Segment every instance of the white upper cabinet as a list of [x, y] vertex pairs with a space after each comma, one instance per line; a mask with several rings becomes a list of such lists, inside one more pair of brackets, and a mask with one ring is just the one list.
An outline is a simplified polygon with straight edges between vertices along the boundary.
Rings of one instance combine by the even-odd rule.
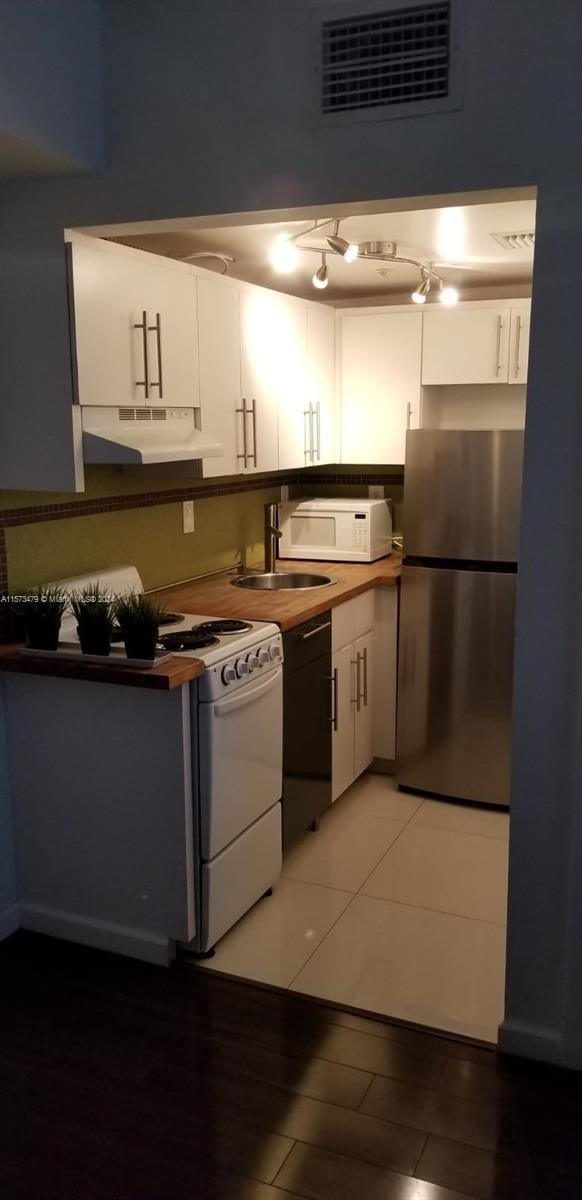
[[529, 332], [529, 302], [513, 304], [506, 302], [499, 305], [469, 303], [453, 310], [442, 309], [423, 313], [422, 385], [434, 385], [514, 383], [525, 382], [527, 375], [527, 356]]
[[130, 407], [159, 406], [198, 407], [198, 352], [196, 318], [196, 277], [185, 265], [154, 255], [73, 234], [70, 247], [76, 353], [77, 399], [81, 405]]
[[287, 296], [272, 294], [270, 298], [271, 312], [269, 334], [273, 353], [276, 359], [279, 448], [279, 469], [288, 469], [310, 465], [311, 459], [310, 455], [313, 421], [309, 414], [308, 397], [307, 328], [307, 305], [303, 302]]
[[308, 466], [337, 461], [337, 437], [335, 403], [335, 335], [336, 321], [335, 310], [323, 306], [310, 304], [307, 308], [307, 377], [306, 432], [305, 459]]
[[341, 462], [364, 464], [404, 464], [406, 428], [419, 426], [420, 419], [422, 313], [415, 311], [394, 313], [362, 312], [341, 315], [339, 319], [341, 387]]
[[198, 325], [201, 422], [204, 433], [222, 444], [225, 453], [219, 458], [207, 458], [203, 460], [203, 476], [208, 477], [236, 474], [243, 469], [241, 418], [241, 377], [240, 298], [239, 289], [216, 278], [199, 276], [197, 281], [198, 291]]
[[278, 406], [280, 371], [278, 348], [279, 320], [277, 307], [272, 301], [279, 298], [264, 290], [242, 288], [240, 294], [241, 379], [241, 398], [238, 415], [238, 449], [240, 469], [246, 473], [272, 471], [278, 469]]

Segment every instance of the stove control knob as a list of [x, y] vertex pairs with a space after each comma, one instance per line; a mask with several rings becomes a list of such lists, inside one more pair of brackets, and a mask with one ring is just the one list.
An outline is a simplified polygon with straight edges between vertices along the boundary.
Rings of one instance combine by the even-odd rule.
[[240, 679], [245, 675], [250, 674], [250, 669], [248, 663], [240, 659], [238, 659], [235, 664], [234, 668], [236, 673], [236, 677]]
[[277, 644], [273, 644], [269, 649], [269, 654], [271, 661], [276, 661], [281, 658], [281, 647]]
[[270, 654], [268, 648], [264, 647], [259, 650], [258, 658], [259, 664], [261, 667], [270, 662]]
[[260, 661], [258, 656], [254, 653], [249, 653], [246, 660], [250, 674], [256, 668], [260, 666]]
[[235, 669], [231, 666], [225, 666], [222, 670], [222, 682], [226, 685], [237, 679], [237, 675]]

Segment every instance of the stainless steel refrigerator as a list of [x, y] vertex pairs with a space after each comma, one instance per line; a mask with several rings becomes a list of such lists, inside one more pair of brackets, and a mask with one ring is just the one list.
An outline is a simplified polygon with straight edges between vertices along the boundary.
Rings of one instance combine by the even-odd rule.
[[430, 793], [493, 805], [509, 807], [512, 686], [515, 607], [523, 449], [522, 431], [456, 431], [413, 430], [407, 434], [403, 521], [405, 559], [402, 573], [399, 636], [397, 738], [397, 778], [399, 785]]

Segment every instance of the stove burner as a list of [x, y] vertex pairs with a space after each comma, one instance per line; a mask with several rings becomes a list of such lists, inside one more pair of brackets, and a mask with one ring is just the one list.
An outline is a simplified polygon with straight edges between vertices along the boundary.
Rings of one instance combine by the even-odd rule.
[[219, 643], [219, 639], [209, 634], [202, 634], [196, 629], [162, 635], [158, 640], [158, 644], [164, 649], [168, 651], [181, 651], [194, 650], [208, 647]]
[[[159, 619], [159, 626], [169, 626], [177, 624], [181, 622], [183, 618], [180, 614], [169, 612], [163, 612]], [[119, 625], [115, 624], [112, 633], [112, 644], [115, 645], [124, 641]]]
[[161, 614], [159, 621], [160, 626], [174, 625], [182, 621], [182, 615], [167, 611], [166, 611]]
[[204, 622], [195, 626], [196, 632], [202, 634], [212, 633], [213, 634], [230, 634], [252, 630], [252, 625], [248, 622], [242, 620], [230, 619], [217, 619]]

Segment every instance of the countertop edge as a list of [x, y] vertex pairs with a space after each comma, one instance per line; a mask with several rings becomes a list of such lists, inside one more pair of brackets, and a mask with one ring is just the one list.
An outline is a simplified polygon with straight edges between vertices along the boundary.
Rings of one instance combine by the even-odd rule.
[[47, 677], [75, 679], [88, 682], [109, 683], [119, 686], [139, 687], [159, 691], [171, 691], [203, 675], [205, 667], [201, 660], [174, 656], [168, 664], [150, 669], [142, 669], [123, 667], [113, 667], [105, 663], [85, 663], [81, 660], [42, 658], [26, 658], [19, 655], [16, 644], [0, 646], [0, 670], [17, 674], [29, 674]]

